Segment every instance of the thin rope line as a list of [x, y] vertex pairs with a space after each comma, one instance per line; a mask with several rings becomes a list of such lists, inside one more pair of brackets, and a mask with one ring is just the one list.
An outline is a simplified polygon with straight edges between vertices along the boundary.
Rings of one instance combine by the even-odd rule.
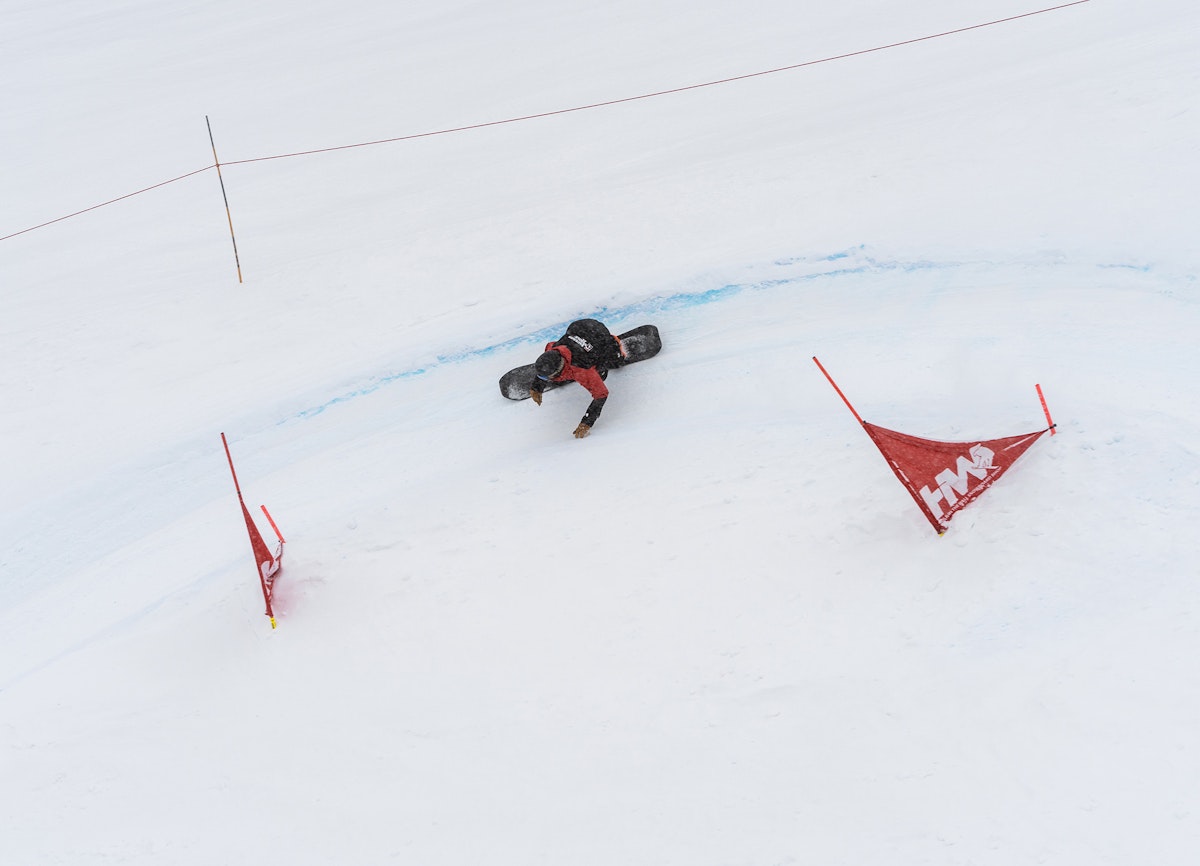
[[902, 41], [762, 71], [701, 83], [578, 106], [516, 117], [384, 139], [268, 156], [228, 161], [222, 165], [236, 165], [324, 153], [405, 141], [539, 119], [675, 94], [745, 80], [882, 51], [944, 37], [1080, 5], [1091, 0], [1074, 0], [1069, 3]]
[[89, 212], [179, 181], [215, 168], [213, 164], [136, 191], [128, 193], [113, 199], [55, 219], [0, 237], [0, 242]]
[[[736, 82], [883, 51], [1031, 17], [1087, 3], [1092, 0], [1072, 0], [1074, 1], [1012, 16], [874, 47], [776, 68], [690, 85], [545, 112], [371, 141], [225, 162], [223, 166], [240, 165], [394, 143], [539, 119], [638, 101]], [[46, 222], [0, 237], [0, 242], [25, 234], [185, 179], [217, 167], [215, 163], [196, 170]]]

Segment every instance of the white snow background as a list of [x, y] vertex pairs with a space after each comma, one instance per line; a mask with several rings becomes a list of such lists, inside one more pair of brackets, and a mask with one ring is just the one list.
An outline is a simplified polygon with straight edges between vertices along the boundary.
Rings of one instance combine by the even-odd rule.
[[[7, 864], [848, 864], [1191, 864], [1200, 861], [1200, 616], [1196, 543], [1200, 504], [1200, 409], [1197, 404], [1200, 7], [1189, 0], [1095, 1], [925, 41], [908, 41], [1044, 8], [1029, 0], [734, 2], [539, 0], [500, 2], [8, 0], [0, 11], [0, 236], [0, 287], [0, 863]], [[1058, 424], [939, 539], [815, 365], [818, 356], [868, 422], [947, 441], [1008, 436], [1045, 427], [1036, 382]], [[495, 381], [579, 316], [599, 316], [617, 331], [653, 321], [666, 343], [659, 357], [609, 376], [612, 398], [588, 440], [570, 436], [589, 398], [574, 385], [536, 405], [502, 400]], [[249, 507], [267, 504], [288, 542], [271, 631], [219, 434], [226, 432]], [[244, 160], [445, 130], [664, 91], [850, 54], [842, 59], [616, 105], [410, 140], [258, 162]], [[221, 159], [244, 280], [239, 284], [217, 174], [212, 169], [32, 232], [22, 230], [213, 164], [206, 115]]]

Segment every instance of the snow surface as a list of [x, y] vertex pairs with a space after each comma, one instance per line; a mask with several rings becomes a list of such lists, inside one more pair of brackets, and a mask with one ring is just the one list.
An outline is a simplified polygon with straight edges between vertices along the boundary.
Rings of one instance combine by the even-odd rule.
[[[0, 13], [1, 236], [211, 165], [210, 117], [245, 275], [239, 284], [217, 176], [210, 170], [0, 243], [0, 864], [884, 864], [1193, 864], [1200, 858], [1200, 617], [1195, 525], [1200, 517], [1200, 407], [1197, 402], [1200, 7], [1184, 0], [1098, 1], [927, 41], [671, 95], [452, 134], [270, 161], [241, 160], [436, 131], [662, 91], [869, 49], [1033, 11], [1030, 0], [731, 2], [538, 0], [515, 3], [7, 1]], [[810, 359], [819, 356], [866, 420], [922, 437], [956, 440], [1014, 435], [1044, 426], [1034, 383], [1041, 383], [1059, 426], [938, 538]], [[495, 380], [583, 314], [622, 328], [658, 323], [664, 353], [610, 377], [613, 396], [590, 439], [569, 436], [588, 400], [579, 388], [551, 392], [541, 408], [501, 400]], [[219, 434], [227, 433], [249, 506], [266, 503], [289, 542], [270, 630]]]

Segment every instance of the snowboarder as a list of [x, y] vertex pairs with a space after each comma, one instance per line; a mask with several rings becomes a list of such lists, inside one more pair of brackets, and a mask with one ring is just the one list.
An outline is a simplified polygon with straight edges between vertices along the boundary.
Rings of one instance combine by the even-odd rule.
[[546, 349], [534, 364], [536, 378], [530, 388], [530, 395], [537, 405], [541, 405], [543, 392], [550, 382], [558, 384], [573, 380], [586, 388], [593, 398], [574, 433], [575, 438], [586, 438], [599, 416], [609, 395], [605, 382], [608, 371], [624, 365], [625, 355], [620, 340], [610, 332], [604, 324], [594, 319], [582, 319], [571, 323], [562, 338], [546, 345]]

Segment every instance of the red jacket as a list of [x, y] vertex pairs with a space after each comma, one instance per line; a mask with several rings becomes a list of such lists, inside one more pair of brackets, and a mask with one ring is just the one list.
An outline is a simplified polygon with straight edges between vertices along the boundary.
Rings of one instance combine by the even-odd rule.
[[[560, 373], [551, 380], [556, 384], [574, 381], [586, 388], [593, 397], [580, 423], [590, 428], [597, 420], [607, 400], [609, 392], [597, 369], [593, 367], [581, 367], [574, 365], [571, 351], [566, 345], [547, 344], [546, 351], [556, 351], [562, 355], [565, 363]], [[539, 390], [537, 381], [532, 388]]]
[[558, 351], [563, 357], [565, 362], [562, 371], [550, 381], [557, 383], [563, 383], [569, 381], [574, 381], [587, 389], [594, 400], [603, 400], [609, 396], [609, 392], [604, 381], [594, 367], [585, 368], [574, 366], [571, 350], [566, 346], [548, 343], [544, 351]]

